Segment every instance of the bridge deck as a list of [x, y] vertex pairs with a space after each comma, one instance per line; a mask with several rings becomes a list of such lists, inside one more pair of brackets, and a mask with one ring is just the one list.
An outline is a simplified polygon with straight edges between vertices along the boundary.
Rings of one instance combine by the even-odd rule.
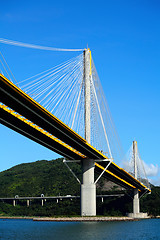
[[[80, 160], [89, 158], [92, 159], [99, 160], [107, 159], [107, 157], [88, 143], [88, 142], [66, 125], [34, 100], [1, 74], [0, 75], [0, 102], [1, 102], [9, 107], [2, 105], [0, 107], [0, 122], [4, 125], [39, 143], [44, 146], [70, 159]], [[117, 165], [113, 161], [105, 172], [104, 177], [124, 187], [129, 189], [138, 188], [140, 193], [140, 194], [151, 191], [140, 182], [131, 175]], [[96, 171], [101, 172], [103, 171], [106, 165], [106, 162], [96, 163], [95, 164]]]

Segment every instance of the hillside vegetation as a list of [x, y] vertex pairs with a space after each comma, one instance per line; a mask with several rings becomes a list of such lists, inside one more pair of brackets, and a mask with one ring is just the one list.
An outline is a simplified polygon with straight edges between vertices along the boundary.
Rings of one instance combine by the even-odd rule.
[[[79, 194], [79, 185], [76, 181], [63, 163], [61, 158], [56, 160], [48, 161], [44, 160], [38, 161], [32, 163], [22, 164], [16, 166], [10, 169], [0, 173], [0, 186], [1, 184], [0, 193], [0, 197], [12, 197], [16, 195], [23, 196], [40, 196], [42, 193], [46, 196], [50, 196], [65, 195], [70, 194], [71, 190], [73, 195]], [[79, 175], [80, 170], [80, 166], [76, 164], [72, 165], [72, 167], [75, 173]], [[69, 187], [72, 186], [72, 188]]]
[[[43, 160], [31, 163], [21, 164], [0, 173], [0, 197], [13, 197], [17, 195], [24, 197], [31, 196], [35, 197], [43, 194], [46, 196], [51, 196], [80, 195], [80, 185], [69, 171], [62, 161], [61, 159], [49, 161]], [[26, 201], [19, 201], [17, 205], [13, 208], [12, 201], [4, 202], [0, 201], [0, 215], [11, 215], [40, 216], [69, 215], [80, 215], [80, 200], [63, 200], [58, 203], [54, 200], [47, 200], [42, 208], [40, 200], [32, 200], [30, 207], [26, 207]], [[122, 198], [112, 197], [105, 198], [102, 204], [101, 199], [97, 199], [97, 214], [102, 215], [124, 215], [128, 212], [132, 212], [132, 199], [126, 194]], [[152, 215], [160, 215], [160, 187], [156, 187], [152, 186], [152, 195], [148, 195], [141, 199], [141, 211], [146, 212]], [[97, 194], [102, 194], [113, 193], [117, 190], [119, 190], [114, 184], [108, 183], [102, 179], [97, 187]], [[70, 165], [75, 174], [81, 179], [81, 168], [79, 164], [70, 163]]]

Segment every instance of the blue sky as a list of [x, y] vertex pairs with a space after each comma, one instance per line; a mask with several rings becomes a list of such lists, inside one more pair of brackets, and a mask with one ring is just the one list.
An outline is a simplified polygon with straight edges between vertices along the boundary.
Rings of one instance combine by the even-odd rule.
[[[156, 184], [160, 184], [159, 168], [160, 166], [159, 147], [160, 125], [160, 26], [160, 2], [157, 0], [138, 0], [130, 1], [126, 0], [98, 1], [32, 1], [15, 1], [7, 0], [1, 2], [0, 13], [0, 38], [3, 38], [41, 45], [63, 48], [84, 48], [89, 46], [111, 111], [124, 150], [126, 153], [134, 139], [137, 140], [140, 153], [142, 158], [145, 162], [153, 178], [152, 182]], [[26, 49], [0, 44], [0, 50], [3, 54], [12, 71], [17, 79], [24, 79], [35, 74], [73, 57], [76, 53], [39, 52], [32, 50]], [[7, 169], [15, 165], [26, 162], [30, 162], [43, 159], [55, 159], [58, 155], [25, 138], [1, 125], [0, 126], [0, 171]]]

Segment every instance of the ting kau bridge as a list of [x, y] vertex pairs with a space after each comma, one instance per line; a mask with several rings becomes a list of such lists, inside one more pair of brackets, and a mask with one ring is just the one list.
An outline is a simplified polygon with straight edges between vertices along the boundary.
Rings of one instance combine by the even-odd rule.
[[[13, 83], [10, 78], [3, 75], [5, 74], [0, 74], [0, 123], [51, 150], [65, 157], [64, 163], [71, 161], [82, 165], [82, 182], [75, 176], [81, 185], [81, 216], [96, 216], [96, 184], [102, 176], [126, 189], [132, 190], [133, 194], [133, 212], [137, 217], [139, 213], [139, 198], [150, 191], [148, 184], [142, 176], [138, 177], [138, 161], [139, 157], [138, 153], [137, 142], [133, 142], [132, 152], [133, 170], [128, 172], [115, 163], [117, 157], [113, 149], [118, 149], [120, 145], [114, 145], [114, 142], [110, 135], [118, 138], [116, 134], [106, 101], [91, 54], [90, 49], [84, 49], [82, 54], [60, 65], [19, 83]], [[95, 170], [100, 176], [95, 180]]]

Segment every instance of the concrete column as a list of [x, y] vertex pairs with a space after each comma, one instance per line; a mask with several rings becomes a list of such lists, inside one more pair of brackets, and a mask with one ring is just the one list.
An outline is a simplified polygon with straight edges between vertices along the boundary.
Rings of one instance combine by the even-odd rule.
[[[81, 215], [84, 216], [96, 216], [96, 186], [94, 182], [94, 160], [90, 159], [86, 159], [82, 161], [83, 177], [81, 188]], [[90, 92], [91, 64], [91, 53], [89, 49], [84, 50], [84, 72], [85, 92], [85, 138], [88, 143], [90, 143], [90, 136], [91, 132], [90, 127]]]
[[16, 204], [16, 200], [13, 200], [13, 206], [17, 205]]
[[[140, 209], [139, 194], [138, 189], [134, 189], [134, 193], [133, 204], [133, 214], [138, 214], [140, 213]], [[133, 141], [133, 149], [134, 165], [134, 176], [137, 180], [137, 141]]]
[[30, 205], [30, 200], [27, 200], [27, 207], [31, 206]]
[[[140, 210], [140, 204], [139, 193], [138, 189], [134, 189], [133, 205], [133, 213], [129, 213], [128, 216], [134, 218], [147, 218], [148, 214], [147, 216], [147, 213], [141, 213]], [[134, 166], [134, 176], [137, 180], [138, 175], [137, 172], [137, 159], [138, 153], [137, 142], [135, 141], [133, 141], [133, 150]]]
[[94, 183], [94, 161], [89, 159], [85, 159], [87, 160], [84, 160], [82, 165], [83, 169], [83, 183], [81, 186], [81, 215], [84, 216], [96, 216], [96, 186]]
[[140, 210], [139, 195], [138, 189], [134, 189], [134, 193], [133, 204], [133, 213], [136, 214], [138, 213], [139, 215]]

